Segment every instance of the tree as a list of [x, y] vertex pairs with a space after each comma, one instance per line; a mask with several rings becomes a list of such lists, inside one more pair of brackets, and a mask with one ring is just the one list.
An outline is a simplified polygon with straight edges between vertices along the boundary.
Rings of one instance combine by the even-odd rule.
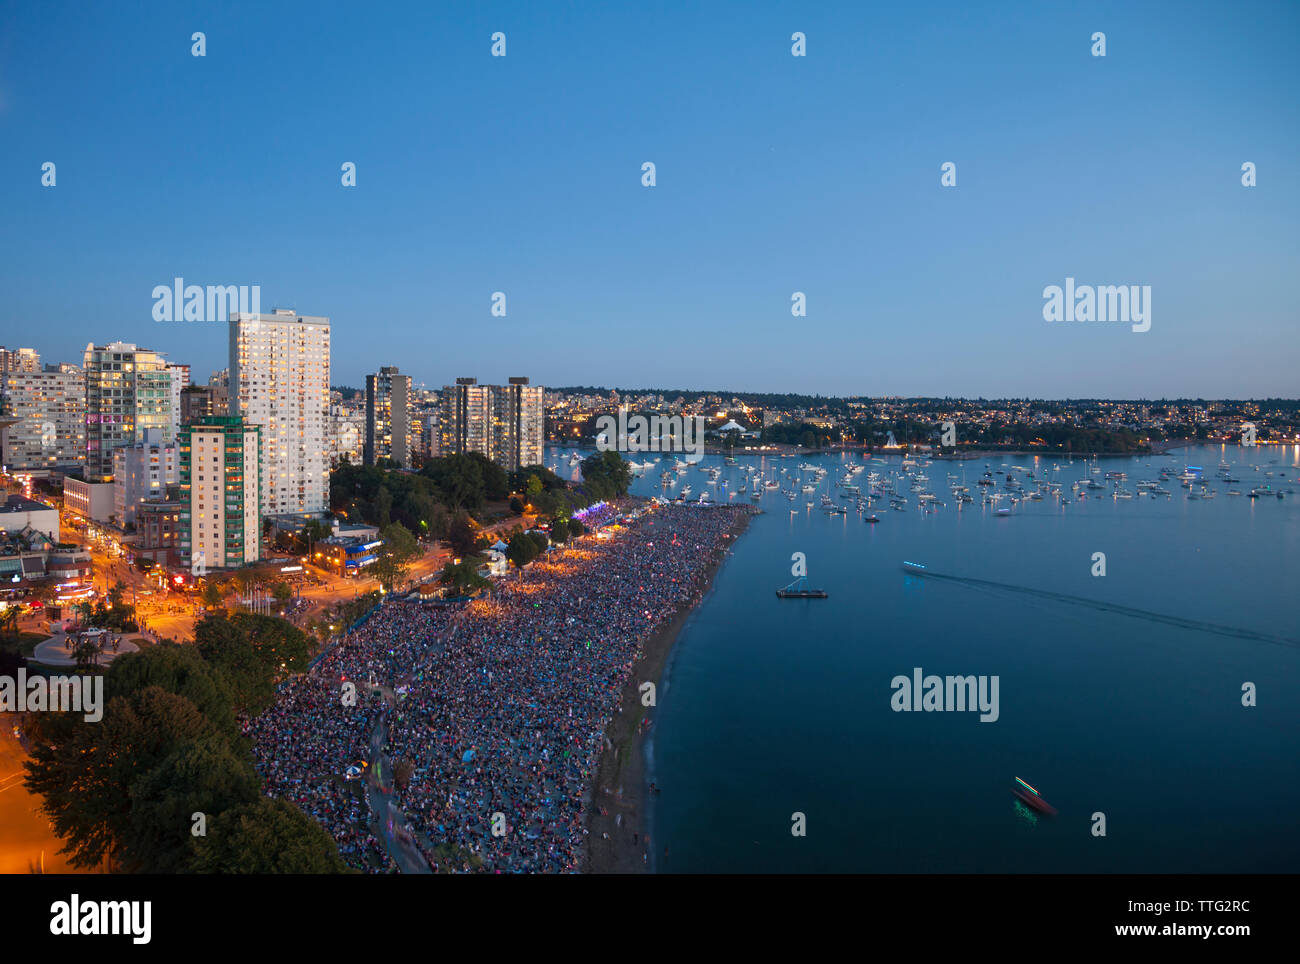
[[[65, 843], [60, 852], [68, 855], [72, 867], [94, 868], [110, 854], [123, 870], [133, 872], [149, 869], [133, 846], [131, 788], [180, 746], [212, 732], [211, 725], [190, 700], [154, 685], [128, 695], [108, 698], [101, 722], [89, 725], [77, 714], [36, 714], [33, 757], [25, 764], [27, 788], [43, 797], [42, 810]], [[169, 833], [173, 828], [154, 828], [154, 833]]]
[[[114, 660], [105, 677], [105, 699], [116, 697], [131, 698], [135, 693], [156, 686], [185, 698], [216, 728], [234, 738], [238, 738], [238, 727], [230, 704], [228, 684], [220, 672], [203, 658], [196, 646], [165, 644], [119, 656]], [[221, 614], [209, 618], [224, 619]]]
[[339, 856], [334, 841], [322, 827], [291, 803], [281, 798], [260, 797], [256, 801], [222, 812], [210, 821], [207, 836], [199, 841], [195, 870], [201, 873], [259, 874], [294, 874], [345, 873], [348, 869]]
[[309, 552], [316, 543], [332, 535], [332, 527], [322, 520], [310, 519], [304, 525], [300, 533], [304, 551]]
[[[302, 633], [282, 620], [241, 615], [233, 620], [211, 615], [196, 626], [197, 646], [162, 645], [116, 659], [106, 675], [103, 720], [89, 725], [79, 713], [31, 714], [32, 759], [25, 764], [27, 788], [42, 796], [42, 810], [65, 843], [62, 850], [75, 868], [92, 868], [109, 859], [114, 869], [129, 872], [333, 872], [343, 869], [330, 836], [289, 802], [259, 796], [260, 781], [235, 719], [231, 700], [241, 686], [224, 671], [270, 678], [287, 654], [283, 647]], [[196, 811], [208, 815], [207, 837], [193, 837], [191, 818]], [[223, 658], [223, 670], [205, 661], [199, 649]]]
[[525, 495], [528, 502], [534, 504], [539, 501], [544, 489], [541, 479], [535, 474], [530, 474], [528, 478], [525, 490]]
[[483, 496], [489, 500], [501, 500], [508, 496], [510, 489], [508, 476], [504, 469], [480, 453], [472, 452], [466, 456], [477, 464], [483, 481]]
[[224, 588], [215, 578], [209, 577], [205, 582], [201, 597], [206, 608], [216, 608], [222, 605], [225, 595]]
[[414, 536], [401, 523], [393, 523], [383, 529], [380, 534], [384, 542], [372, 567], [373, 574], [388, 591], [392, 591], [406, 576], [411, 564], [421, 553], [420, 547]]
[[578, 537], [586, 534], [586, 526], [581, 522], [575, 519], [570, 519], [568, 523], [570, 537]]
[[447, 537], [448, 542], [455, 555], [462, 558], [468, 558], [477, 555], [479, 548], [479, 536], [472, 525], [468, 514], [460, 513], [450, 524]]
[[122, 837], [122, 848], [132, 863], [153, 873], [179, 873], [189, 871], [197, 858], [201, 839], [191, 834], [193, 813], [212, 815], [255, 802], [260, 796], [260, 781], [254, 769], [236, 753], [225, 739], [214, 733], [178, 745], [155, 767], [140, 776], [130, 787], [131, 806]]
[[311, 649], [310, 639], [305, 632], [286, 620], [275, 616], [249, 613], [238, 613], [231, 617], [235, 625], [246, 634], [268, 670], [278, 679], [285, 672], [305, 672], [310, 661]]
[[382, 528], [387, 527], [391, 522], [391, 513], [393, 505], [392, 495], [386, 486], [380, 485], [374, 503], [374, 513], [375, 523]]
[[471, 559], [464, 559], [459, 563], [448, 562], [444, 567], [440, 577], [440, 582], [454, 589], [458, 594], [467, 595], [477, 591], [490, 584], [489, 580], [479, 574], [477, 560]]
[[0, 611], [0, 636], [16, 639], [19, 635], [18, 624], [18, 610], [16, 606], [10, 605]]
[[73, 654], [78, 671], [82, 673], [87, 672], [98, 663], [99, 650], [96, 644], [88, 640], [83, 639], [75, 647]]
[[522, 568], [535, 559], [539, 552], [537, 544], [527, 533], [518, 532], [510, 539], [506, 552], [506, 558], [517, 567]]
[[583, 480], [583, 488], [594, 498], [603, 500], [616, 498], [627, 494], [631, 479], [631, 472], [627, 464], [616, 450], [605, 450], [592, 455], [581, 462], [581, 472]]
[[281, 605], [288, 603], [293, 596], [293, 588], [283, 581], [278, 581], [272, 588], [272, 597]]
[[467, 455], [458, 454], [432, 460], [421, 470], [421, 474], [433, 481], [446, 504], [452, 508], [476, 511], [482, 506], [485, 492], [482, 463]]
[[247, 567], [242, 567], [233, 573], [233, 580], [237, 587], [240, 594], [244, 596], [248, 595], [250, 591], [257, 581], [257, 576], [255, 570]]

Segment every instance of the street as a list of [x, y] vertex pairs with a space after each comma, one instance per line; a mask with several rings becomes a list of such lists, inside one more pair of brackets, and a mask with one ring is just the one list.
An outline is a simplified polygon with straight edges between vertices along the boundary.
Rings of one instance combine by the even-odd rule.
[[39, 811], [40, 797], [29, 793], [22, 783], [23, 775], [22, 764], [28, 756], [12, 731], [19, 716], [6, 713], [0, 715], [0, 874], [26, 874], [43, 866], [46, 873], [86, 873], [70, 867], [65, 858], [55, 853], [62, 844], [53, 833], [47, 820]]

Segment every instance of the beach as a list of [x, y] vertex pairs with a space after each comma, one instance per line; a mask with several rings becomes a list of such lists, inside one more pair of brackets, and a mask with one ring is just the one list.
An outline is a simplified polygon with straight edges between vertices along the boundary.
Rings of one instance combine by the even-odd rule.
[[[589, 834], [602, 842], [642, 832], [623, 805], [640, 813], [644, 775], [639, 766], [637, 687], [651, 676], [657, 680], [681, 624], [708, 591], [714, 573], [754, 508], [653, 506], [641, 499], [590, 507], [581, 517], [592, 534], [498, 581], [493, 593], [460, 606], [432, 608], [414, 600], [391, 599], [351, 631], [308, 674], [285, 681], [274, 705], [244, 724], [267, 795], [287, 798], [332, 833], [345, 862], [359, 870], [422, 869], [453, 873], [580, 872], [589, 865]], [[352, 792], [344, 773], [366, 760], [393, 777], [391, 796], [381, 801], [394, 822], [374, 825], [374, 806]], [[595, 795], [606, 736], [622, 749], [605, 764], [637, 763], [638, 769], [614, 773], [611, 793]], [[345, 679], [393, 694], [385, 701], [361, 700], [339, 712], [338, 683]], [[589, 828], [592, 807], [605, 809], [614, 831]], [[395, 853], [393, 838], [406, 833], [419, 853]], [[649, 854], [632, 854], [646, 866]]]
[[640, 688], [646, 681], [655, 683], [657, 695], [661, 695], [660, 684], [664, 667], [681, 631], [711, 586], [714, 576], [756, 513], [742, 513], [730, 531], [727, 546], [719, 549], [701, 575], [702, 592], [695, 603], [683, 603], [675, 614], [646, 639], [633, 672], [620, 697], [619, 710], [605, 731], [596, 774], [585, 801], [587, 834], [582, 870], [587, 873], [604, 874], [645, 873], [651, 869], [653, 840], [647, 837], [650, 793], [646, 775], [645, 740], [653, 728], [655, 708], [643, 706]]

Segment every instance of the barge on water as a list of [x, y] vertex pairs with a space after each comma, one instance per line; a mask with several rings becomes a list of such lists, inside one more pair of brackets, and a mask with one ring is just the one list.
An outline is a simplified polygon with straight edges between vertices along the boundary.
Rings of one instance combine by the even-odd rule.
[[801, 577], [788, 585], [775, 591], [778, 598], [789, 599], [823, 599], [828, 598], [828, 594], [825, 590], [807, 588], [807, 577]]

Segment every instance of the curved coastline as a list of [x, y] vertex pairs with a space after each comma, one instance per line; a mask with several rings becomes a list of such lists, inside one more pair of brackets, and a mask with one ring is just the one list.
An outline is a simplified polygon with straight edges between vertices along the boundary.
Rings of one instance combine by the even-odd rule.
[[715, 556], [700, 576], [701, 594], [696, 602], [683, 605], [644, 641], [636, 667], [621, 695], [619, 710], [605, 730], [598, 766], [585, 805], [587, 836], [582, 872], [597, 874], [652, 873], [654, 866], [651, 851], [654, 841], [647, 836], [649, 825], [649, 792], [646, 759], [646, 741], [653, 728], [653, 716], [646, 716], [638, 686], [648, 681], [654, 682], [661, 697], [664, 669], [683, 628], [707, 595], [718, 570], [757, 512], [742, 513], [728, 533], [728, 543], [716, 551]]

